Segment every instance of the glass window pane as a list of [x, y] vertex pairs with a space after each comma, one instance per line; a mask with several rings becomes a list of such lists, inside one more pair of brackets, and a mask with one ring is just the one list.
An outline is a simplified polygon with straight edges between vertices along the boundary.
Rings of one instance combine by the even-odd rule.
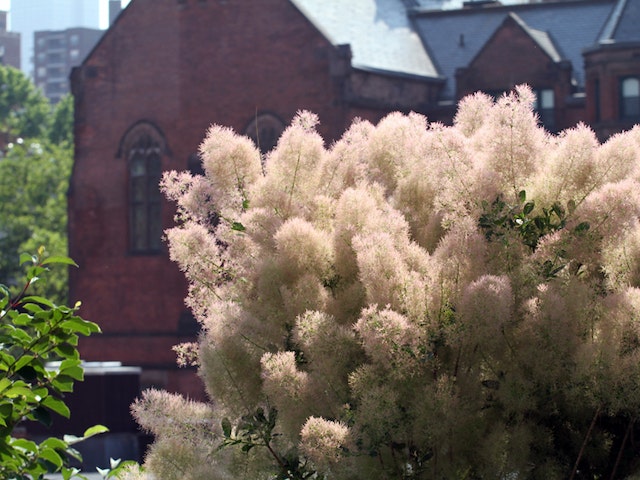
[[131, 160], [130, 166], [130, 170], [131, 176], [140, 176], [145, 175], [146, 171], [145, 159], [143, 155], [136, 154]]
[[627, 119], [638, 119], [640, 116], [640, 80], [637, 78], [626, 78], [621, 81], [621, 96], [620, 101], [621, 117]]
[[147, 218], [146, 205], [136, 205], [132, 207], [131, 219], [132, 223], [131, 228], [132, 244], [133, 250], [145, 250], [147, 247], [147, 237], [146, 232]]
[[144, 203], [146, 200], [146, 183], [144, 177], [133, 177], [131, 180], [131, 201], [134, 203]]
[[631, 97], [636, 97], [640, 96], [640, 81], [636, 78], [628, 78], [622, 81], [622, 96], [626, 98]]
[[160, 203], [149, 205], [149, 248], [156, 250], [160, 249], [161, 245], [162, 234], [161, 213]]
[[623, 98], [623, 113], [624, 117], [640, 117], [640, 97], [634, 97], [636, 98], [630, 97], [632, 98]]
[[554, 108], [554, 91], [550, 89], [545, 89], [540, 92], [540, 105], [542, 109], [550, 109]]

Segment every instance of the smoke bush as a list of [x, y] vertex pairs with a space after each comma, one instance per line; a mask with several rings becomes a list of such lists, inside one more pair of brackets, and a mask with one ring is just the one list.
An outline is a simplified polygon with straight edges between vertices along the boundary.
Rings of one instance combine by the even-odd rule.
[[552, 137], [537, 124], [531, 90], [523, 86], [496, 101], [480, 93], [462, 100], [453, 127], [430, 123], [419, 115], [390, 114], [377, 125], [356, 120], [342, 138], [327, 149], [315, 130], [316, 116], [301, 111], [265, 159], [248, 140], [222, 127], [212, 127], [201, 149], [205, 176], [166, 173], [162, 186], [167, 196], [178, 204], [177, 226], [167, 232], [171, 257], [184, 271], [191, 285], [187, 302], [202, 326], [197, 362], [211, 402], [203, 406], [154, 393], [146, 394], [134, 407], [140, 424], [158, 436], [146, 464], [163, 479], [214, 478], [448, 479], [459, 478], [619, 478], [633, 473], [639, 464], [633, 437], [640, 408], [640, 127], [601, 144], [584, 124]]

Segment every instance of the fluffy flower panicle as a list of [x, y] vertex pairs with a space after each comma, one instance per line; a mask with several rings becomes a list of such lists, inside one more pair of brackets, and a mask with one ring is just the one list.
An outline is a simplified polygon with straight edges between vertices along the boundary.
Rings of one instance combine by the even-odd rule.
[[301, 431], [301, 441], [300, 446], [303, 453], [321, 469], [325, 470], [336, 464], [344, 454], [344, 450], [349, 440], [349, 428], [343, 423], [311, 416], [305, 423]]

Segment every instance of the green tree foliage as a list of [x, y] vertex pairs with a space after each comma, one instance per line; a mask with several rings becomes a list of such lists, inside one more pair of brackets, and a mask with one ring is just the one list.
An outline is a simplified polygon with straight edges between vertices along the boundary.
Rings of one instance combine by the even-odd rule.
[[66, 94], [56, 105], [54, 109], [51, 124], [48, 133], [48, 137], [51, 143], [58, 145], [66, 145], [72, 148], [73, 144], [74, 101], [72, 94]]
[[47, 133], [50, 120], [51, 108], [47, 99], [21, 71], [12, 67], [1, 65], [0, 70], [0, 149], [5, 150], [10, 143], [15, 143], [18, 138], [38, 138]]
[[212, 401], [200, 405], [161, 391], [147, 391], [133, 408], [139, 423], [157, 436], [145, 464], [157, 479], [227, 478], [428, 479], [578, 479], [624, 478], [639, 473], [640, 345], [640, 126], [601, 144], [584, 124], [553, 137], [537, 125], [531, 89], [520, 87], [496, 101], [480, 93], [462, 100], [453, 127], [431, 124], [419, 115], [390, 114], [376, 126], [359, 120], [328, 150], [315, 130], [316, 116], [301, 112], [261, 165], [260, 154], [251, 141], [225, 128], [213, 126], [201, 147], [204, 176], [169, 171], [162, 182], [167, 196], [177, 202], [179, 225], [167, 233], [171, 257], [181, 266], [190, 284], [188, 303], [204, 329], [198, 344], [178, 347], [181, 360], [196, 363]]
[[[13, 437], [15, 427], [25, 420], [37, 421], [47, 426], [51, 425], [56, 415], [68, 418], [71, 413], [64, 400], [64, 394], [72, 391], [74, 382], [83, 380], [84, 373], [77, 349], [79, 335], [87, 336], [99, 332], [98, 326], [79, 317], [77, 313], [79, 304], [72, 308], [54, 303], [44, 297], [31, 295], [32, 286], [50, 273], [49, 268], [57, 264], [74, 265], [69, 258], [47, 256], [42, 247], [35, 256], [23, 255], [20, 260], [27, 273], [26, 278], [18, 294], [14, 295], [4, 286], [0, 284], [0, 479], [34, 480], [43, 479], [47, 473], [61, 472], [65, 480], [77, 474], [78, 470], [70, 466], [71, 459], [82, 460], [72, 445], [89, 437], [107, 430], [102, 426], [95, 426], [88, 429], [82, 437], [47, 438], [39, 444], [26, 438]], [[56, 359], [56, 364], [46, 363]]]
[[[44, 140], [27, 140], [10, 148], [5, 157], [0, 159], [0, 274], [12, 288], [16, 289], [21, 270], [15, 264], [15, 259], [23, 252], [36, 250], [40, 244], [50, 245], [49, 249], [56, 254], [63, 255], [67, 253], [67, 207], [66, 196], [72, 164], [71, 151], [67, 145], [58, 146]], [[59, 302], [65, 302], [68, 277], [66, 271], [62, 271], [55, 277], [36, 285], [39, 294], [48, 296]]]
[[[36, 250], [41, 245], [46, 245], [55, 255], [67, 255], [67, 211], [66, 196], [73, 159], [73, 137], [72, 133], [73, 111], [72, 96], [67, 96], [52, 110], [47, 100], [22, 73], [10, 67], [0, 66], [0, 155], [0, 276], [10, 286], [15, 288], [21, 272], [14, 260], [23, 252]], [[67, 276], [66, 272], [36, 286], [39, 292], [59, 302], [64, 302], [67, 290]]]

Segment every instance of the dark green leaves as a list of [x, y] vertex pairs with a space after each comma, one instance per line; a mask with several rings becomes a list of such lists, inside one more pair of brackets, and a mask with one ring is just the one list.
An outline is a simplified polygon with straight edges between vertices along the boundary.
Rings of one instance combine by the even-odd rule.
[[308, 468], [306, 462], [302, 462], [295, 448], [290, 450], [283, 454], [277, 453], [272, 444], [273, 439], [280, 434], [274, 433], [278, 415], [278, 410], [272, 407], [266, 412], [261, 406], [254, 411], [242, 416], [235, 428], [227, 417], [222, 420], [221, 426], [224, 439], [219, 449], [229, 446], [239, 446], [241, 451], [247, 454], [255, 448], [265, 448], [276, 461], [278, 468], [275, 479], [302, 480], [314, 477], [316, 474], [315, 470]]
[[566, 213], [564, 208], [556, 202], [549, 208], [542, 208], [534, 215], [536, 205], [534, 201], [526, 202], [526, 191], [521, 191], [518, 197], [520, 202], [516, 205], [509, 205], [499, 197], [490, 205], [486, 202], [482, 203], [484, 212], [479, 219], [479, 225], [484, 232], [487, 239], [491, 241], [508, 237], [510, 232], [516, 233], [522, 242], [533, 251], [537, 248], [538, 242], [544, 235], [564, 228], [566, 223]]
[[[532, 252], [536, 250], [540, 239], [546, 235], [564, 229], [567, 223], [567, 210], [571, 215], [575, 210], [576, 206], [574, 201], [568, 202], [566, 209], [557, 202], [553, 204], [548, 208], [543, 207], [536, 210], [535, 200], [526, 201], [526, 193], [523, 189], [518, 195], [518, 203], [514, 205], [507, 204], [500, 196], [489, 205], [486, 201], [482, 201], [483, 213], [477, 222], [489, 242], [501, 241], [506, 245], [511, 241], [517, 239], [529, 248]], [[541, 263], [539, 273], [545, 278], [555, 277], [566, 266], [562, 259], [564, 252], [558, 252], [555, 257]], [[576, 235], [583, 235], [589, 230], [590, 226], [588, 222], [583, 222], [573, 228], [572, 233]]]
[[[100, 331], [96, 324], [84, 320], [77, 315], [78, 305], [73, 308], [56, 304], [46, 297], [28, 294], [35, 281], [49, 273], [49, 266], [57, 264], [76, 265], [66, 257], [48, 257], [42, 247], [36, 255], [23, 254], [20, 260], [26, 271], [26, 279], [17, 296], [11, 297], [8, 288], [0, 288], [0, 387], [0, 478], [39, 478], [46, 473], [57, 472], [68, 473], [72, 471], [67, 468], [69, 458], [77, 458], [79, 454], [69, 446], [72, 442], [53, 438], [46, 439], [39, 445], [31, 441], [10, 437], [14, 429], [23, 419], [39, 422], [49, 427], [56, 416], [69, 418], [71, 413], [64, 401], [64, 393], [72, 391], [74, 382], [83, 379], [83, 368], [76, 348], [79, 335], [86, 336]], [[86, 431], [83, 437], [74, 437], [73, 443], [93, 435], [106, 431], [106, 427], [98, 426]]]

